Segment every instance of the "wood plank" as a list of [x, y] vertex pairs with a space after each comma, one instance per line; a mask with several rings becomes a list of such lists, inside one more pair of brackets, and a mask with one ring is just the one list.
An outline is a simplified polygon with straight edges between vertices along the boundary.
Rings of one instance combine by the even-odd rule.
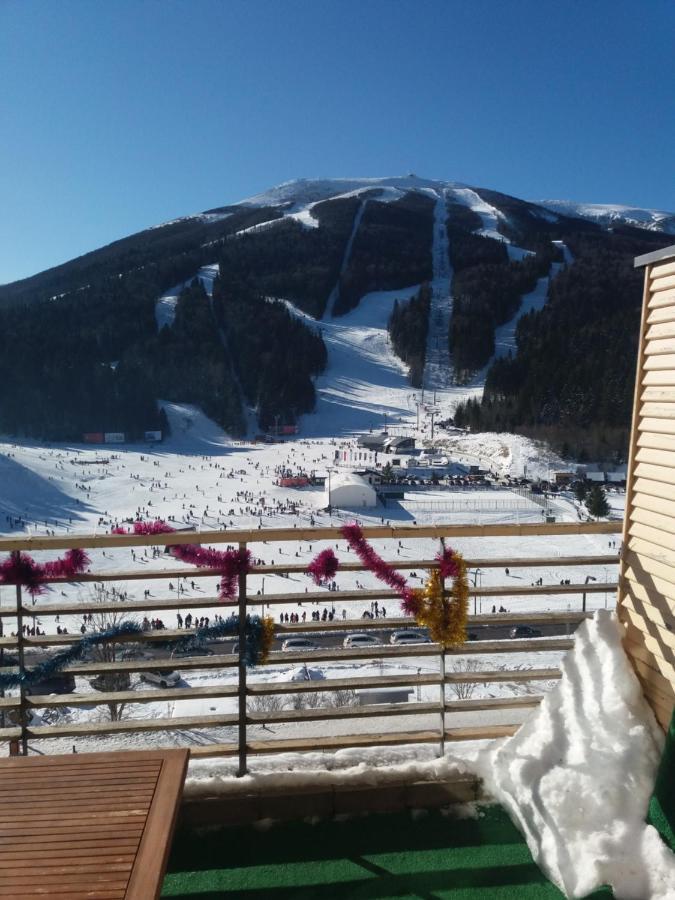
[[656, 513], [663, 516], [669, 517], [675, 521], [675, 501], [652, 496], [641, 493], [634, 493], [631, 499], [634, 507]]
[[[307, 541], [316, 543], [327, 540], [344, 541], [340, 526], [314, 527], [301, 528], [231, 529], [224, 531], [204, 530], [156, 535], [126, 535], [104, 534], [70, 535], [28, 535], [0, 537], [0, 553], [18, 550], [29, 552], [40, 550], [64, 550], [76, 548], [167, 546], [178, 544], [234, 544], [238, 543], [257, 544], [263, 542]], [[600, 522], [561, 523], [461, 525], [442, 524], [426, 525], [376, 525], [363, 527], [363, 535], [370, 540], [386, 539], [425, 538], [437, 540], [441, 538], [557, 535], [618, 533], [616, 523]], [[133, 573], [142, 578], [168, 578], [166, 570], [149, 570]], [[181, 568], [181, 575], [213, 577], [213, 573], [202, 569]], [[91, 572], [86, 580], [102, 580], [103, 573]], [[122, 580], [122, 575], [118, 572], [108, 574], [112, 580]], [[84, 576], [78, 576], [78, 581], [85, 581]]]
[[660, 532], [666, 536], [675, 534], [675, 522], [669, 516], [649, 510], [644, 510], [637, 507], [631, 509], [627, 519], [629, 526], [633, 524], [639, 524]]
[[675, 322], [675, 302], [670, 306], [666, 305], [661, 307], [657, 307], [651, 310], [646, 320], [648, 325], [652, 325], [658, 323]]
[[646, 345], [645, 352], [647, 358], [659, 355], [670, 354], [671, 356], [675, 354], [675, 340], [668, 338], [663, 339], [658, 339], [648, 340]]
[[632, 657], [631, 661], [643, 685], [648, 685], [654, 690], [662, 695], [665, 700], [672, 698], [675, 699], [675, 687], [656, 669], [648, 665], [642, 660], [636, 657]]
[[648, 401], [641, 404], [639, 414], [642, 420], [649, 418], [671, 420], [675, 417], [675, 406], [668, 402], [656, 402]]
[[479, 671], [468, 673], [456, 672], [446, 672], [445, 679], [445, 684], [460, 683], [488, 683], [497, 682], [517, 683], [541, 680], [560, 679], [562, 674], [559, 669], [549, 668], [542, 669], [506, 670]]
[[675, 578], [675, 552], [669, 549], [649, 541], [633, 536], [629, 535], [627, 549], [637, 554], [640, 559], [649, 559], [655, 562], [660, 563], [671, 568]]
[[666, 658], [675, 651], [675, 635], [666, 628], [660, 626], [656, 621], [648, 619], [641, 613], [634, 610], [631, 605], [622, 603], [619, 614], [621, 621], [629, 624], [644, 636], [645, 646], [648, 639], [655, 642], [658, 646], [661, 657]]
[[113, 702], [119, 702], [148, 703], [169, 700], [195, 699], [200, 697], [208, 699], [212, 699], [237, 696], [237, 685], [214, 685], [209, 687], [171, 688], [164, 689], [160, 688], [141, 691], [98, 692], [82, 694], [76, 693], [53, 695], [33, 695], [25, 697], [27, 706], [34, 708], [73, 706], [103, 705]]
[[523, 696], [498, 698], [468, 699], [464, 699], [453, 701], [446, 701], [445, 706], [445, 710], [451, 712], [482, 711], [484, 710], [499, 709], [527, 708], [539, 706], [542, 700], [544, 695], [527, 695]]
[[671, 262], [655, 263], [651, 272], [650, 281], [670, 275], [675, 274], [675, 263]]
[[668, 484], [664, 482], [655, 481], [639, 476], [637, 471], [640, 467], [636, 467], [636, 479], [634, 485], [634, 495], [646, 495], [652, 497], [660, 498], [675, 503], [675, 485]]
[[668, 386], [675, 385], [675, 370], [670, 371], [666, 370], [656, 370], [648, 372], [642, 372], [640, 376], [640, 384], [644, 386]]
[[664, 370], [671, 371], [675, 370], [675, 354], [669, 354], [651, 355], [647, 354], [644, 365], [645, 372], [658, 370], [660, 371]]
[[[632, 578], [639, 583], [644, 581], [644, 572], [647, 576], [651, 576], [650, 580], [656, 579], [667, 582], [670, 585], [675, 585], [675, 569], [668, 565], [650, 558], [643, 554], [638, 556], [629, 546], [625, 551], [624, 556], [627, 568], [630, 567], [632, 574]], [[655, 588], [659, 592], [660, 588]], [[665, 553], [669, 552], [664, 550]]]
[[[649, 486], [657, 485], [664, 485], [675, 486], [675, 468], [662, 465], [638, 461], [634, 471], [638, 479], [644, 479], [649, 482]], [[636, 483], [635, 490], [643, 490], [647, 488], [640, 488]], [[663, 453], [663, 451], [651, 451], [652, 453], [657, 452]], [[664, 496], [670, 497], [670, 493]]]
[[[134, 873], [144, 892], [131, 895], [136, 900], [158, 897], [188, 758], [186, 751], [78, 755], [72, 757], [12, 758], [0, 762], [0, 896], [55, 894], [61, 896], [94, 895], [123, 896]], [[98, 791], [100, 781], [123, 776], [125, 765], [132, 770], [133, 784], [118, 782]], [[68, 792], [62, 780], [77, 777], [79, 770], [94, 785], [80, 784]], [[133, 769], [134, 761], [142, 763], [139, 769]], [[9, 788], [13, 784], [16, 794], [12, 797]]]
[[71, 724], [60, 726], [27, 726], [26, 733], [29, 737], [34, 739], [97, 734], [113, 734], [152, 731], [167, 731], [186, 728], [218, 727], [237, 724], [238, 718], [237, 714], [220, 714], [214, 715], [153, 719], [132, 719], [120, 722]]
[[672, 469], [675, 465], [675, 448], [667, 450], [657, 448], [653, 449], [645, 446], [640, 446], [636, 456], [636, 462], [648, 464], [662, 468]]
[[650, 292], [653, 294], [658, 292], [669, 291], [675, 288], [675, 275], [663, 274], [659, 271], [659, 267], [655, 267], [653, 274], [650, 280]]
[[299, 752], [317, 750], [335, 750], [363, 746], [379, 746], [404, 745], [423, 743], [434, 743], [440, 741], [440, 731], [417, 731], [402, 733], [380, 734], [362, 734], [321, 737], [314, 739], [297, 739], [253, 740], [248, 742], [249, 753], [265, 755], [281, 752]]
[[332, 708], [323, 707], [304, 709], [290, 709], [273, 712], [249, 712], [247, 716], [247, 723], [254, 725], [270, 723], [306, 722], [319, 721], [329, 721], [366, 718], [381, 718], [395, 716], [420, 715], [437, 714], [441, 712], [440, 700], [435, 702], [408, 702], [373, 704]]
[[668, 678], [672, 678], [675, 682], [675, 658], [669, 648], [665, 647], [656, 639], [634, 627], [632, 623], [627, 623], [624, 621], [623, 623], [626, 630], [626, 634], [632, 644], [644, 647], [654, 658], [661, 673]]
[[454, 728], [449, 728], [445, 730], [445, 741], [470, 741], [491, 740], [511, 736], [518, 731], [522, 723], [506, 724], [475, 726], [470, 726]]
[[177, 819], [182, 788], [187, 771], [188, 759], [188, 751], [181, 754], [174, 754], [165, 756], [156, 792], [156, 798], [151, 808], [137, 857], [143, 861], [142, 865], [136, 865], [129, 880], [127, 894], [129, 900], [151, 900], [159, 897], [162, 885], [162, 879], [167, 865], [171, 842]]
[[649, 327], [646, 336], [648, 341], [670, 338], [675, 338], [675, 307], [674, 309], [672, 318], [669, 316], [667, 321], [654, 324]]
[[[637, 443], [639, 447], [648, 447], [654, 450], [666, 450], [675, 452], [675, 438], [667, 434], [651, 434], [648, 432], [638, 434]], [[675, 384], [675, 379], [673, 380]]]
[[[675, 389], [666, 385], [654, 385], [643, 388], [639, 398], [644, 402], [661, 403], [675, 403]], [[673, 322], [673, 330], [675, 333], [675, 319]]]

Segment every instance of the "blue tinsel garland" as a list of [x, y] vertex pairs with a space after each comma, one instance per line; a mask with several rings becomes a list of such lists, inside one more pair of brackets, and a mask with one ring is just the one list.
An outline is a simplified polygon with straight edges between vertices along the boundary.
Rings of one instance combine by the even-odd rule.
[[[97, 644], [110, 642], [120, 638], [143, 634], [141, 626], [131, 621], [126, 621], [98, 632], [84, 635], [68, 648], [53, 655], [49, 658], [30, 669], [15, 673], [0, 672], [0, 690], [30, 685], [47, 679], [62, 671], [67, 665], [81, 660]], [[213, 638], [239, 635], [239, 616], [233, 615], [219, 624], [198, 629], [186, 635], [157, 643], [161, 646], [172, 646], [179, 649], [190, 649], [203, 645], [204, 641]], [[263, 625], [259, 615], [246, 616], [246, 641], [243, 650], [244, 661], [247, 666], [256, 666], [260, 656]]]

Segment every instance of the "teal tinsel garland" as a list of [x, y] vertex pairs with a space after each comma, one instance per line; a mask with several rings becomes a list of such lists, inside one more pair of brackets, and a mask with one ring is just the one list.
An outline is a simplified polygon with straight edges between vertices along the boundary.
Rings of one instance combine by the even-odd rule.
[[[0, 689], [7, 689], [30, 685], [47, 679], [62, 671], [68, 665], [79, 661], [97, 644], [110, 642], [120, 638], [144, 634], [141, 626], [131, 621], [126, 621], [98, 632], [84, 635], [68, 648], [57, 653], [30, 669], [15, 673], [0, 672]], [[239, 636], [239, 616], [233, 615], [221, 623], [198, 629], [186, 635], [160, 642], [159, 645], [175, 647], [188, 650], [203, 645], [204, 641], [209, 639], [228, 636]], [[259, 615], [246, 616], [246, 640], [244, 648], [244, 660], [247, 667], [255, 666], [259, 659], [263, 626]]]

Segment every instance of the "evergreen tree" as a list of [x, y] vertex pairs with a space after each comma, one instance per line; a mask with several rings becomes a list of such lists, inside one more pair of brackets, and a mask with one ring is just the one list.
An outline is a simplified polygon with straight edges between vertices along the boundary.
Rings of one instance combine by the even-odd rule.
[[574, 489], [576, 498], [579, 503], [583, 503], [588, 495], [588, 486], [585, 481], [581, 480], [576, 483]]
[[589, 492], [586, 501], [586, 506], [590, 515], [596, 518], [607, 517], [610, 510], [603, 487], [595, 483]]

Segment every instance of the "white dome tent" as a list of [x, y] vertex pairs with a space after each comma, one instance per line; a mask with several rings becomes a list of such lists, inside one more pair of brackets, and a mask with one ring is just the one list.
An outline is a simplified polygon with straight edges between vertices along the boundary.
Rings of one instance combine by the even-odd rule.
[[375, 490], [363, 477], [351, 472], [339, 472], [332, 475], [331, 479], [326, 481], [325, 502], [326, 506], [345, 508], [354, 508], [373, 507], [377, 505], [377, 496]]

